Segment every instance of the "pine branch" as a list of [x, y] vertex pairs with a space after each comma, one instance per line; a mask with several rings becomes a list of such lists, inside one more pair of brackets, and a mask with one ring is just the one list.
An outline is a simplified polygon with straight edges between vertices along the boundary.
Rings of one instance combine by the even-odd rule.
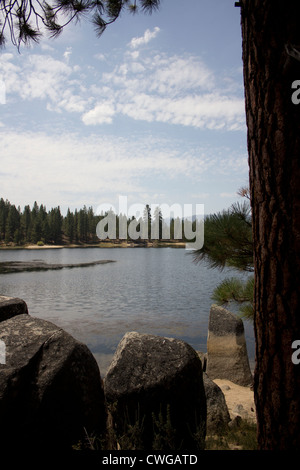
[[248, 204], [235, 204], [229, 210], [208, 216], [204, 222], [204, 246], [199, 250], [193, 251], [194, 261], [198, 263], [205, 260], [212, 268], [224, 269], [227, 266], [246, 271], [253, 272], [253, 253], [252, 230], [252, 225], [250, 208]]
[[[94, 25], [98, 36], [102, 35], [108, 25], [116, 21], [125, 7], [130, 11], [135, 13], [139, 10], [137, 1], [123, 0], [50, 0], [48, 2], [45, 0], [0, 0], [0, 46], [4, 46], [6, 39], [5, 32], [9, 32], [12, 44], [19, 48], [21, 43], [27, 43], [31, 41], [38, 42], [43, 35], [41, 26], [45, 26], [49, 32], [51, 37], [55, 37], [59, 35], [66, 26], [70, 23], [84, 17], [88, 17]], [[139, 0], [139, 7], [143, 13], [151, 13], [159, 8], [160, 4], [160, 0]], [[36, 21], [33, 27], [32, 19]]]
[[242, 316], [248, 319], [253, 319], [253, 314], [254, 310], [253, 307], [254, 285], [254, 277], [250, 277], [247, 281], [243, 281], [240, 279], [232, 277], [233, 278], [226, 279], [220, 284], [216, 287], [213, 293], [212, 298], [217, 304], [221, 305], [231, 303], [239, 304], [239, 311]]

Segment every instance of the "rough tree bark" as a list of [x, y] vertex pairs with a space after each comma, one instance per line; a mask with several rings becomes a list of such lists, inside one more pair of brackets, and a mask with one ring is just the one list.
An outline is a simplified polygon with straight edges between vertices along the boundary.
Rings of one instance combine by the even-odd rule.
[[300, 0], [241, 0], [240, 4], [243, 45], [243, 55], [250, 178], [250, 186], [253, 227], [255, 281], [254, 305], [255, 311], [256, 362], [254, 388], [258, 422], [258, 448], [284, 450], [300, 448], [300, 366], [292, 362], [292, 342], [300, 339], [300, 105], [294, 105], [291, 98], [293, 93], [292, 83], [300, 78]]

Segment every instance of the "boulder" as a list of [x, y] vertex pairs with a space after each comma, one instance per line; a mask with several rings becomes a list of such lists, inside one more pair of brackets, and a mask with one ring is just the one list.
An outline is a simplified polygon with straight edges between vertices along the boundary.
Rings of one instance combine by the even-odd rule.
[[4, 321], [17, 315], [25, 314], [29, 314], [28, 313], [27, 305], [24, 300], [17, 298], [10, 297], [4, 296], [0, 296], [0, 322]]
[[197, 353], [201, 361], [203, 373], [204, 372], [206, 371], [207, 359], [207, 353], [201, 352], [202, 351], [197, 351]]
[[[180, 340], [152, 335], [131, 332], [125, 334], [118, 346], [104, 381], [105, 396], [111, 412], [119, 447], [123, 450], [133, 449], [146, 450], [175, 450], [200, 449], [204, 447], [206, 427], [206, 403], [201, 362], [196, 352], [191, 346]], [[123, 440], [125, 435], [129, 436], [127, 442]]]
[[207, 434], [213, 434], [217, 432], [222, 432], [228, 425], [231, 419], [224, 395], [220, 387], [211, 380], [205, 372], [203, 377], [205, 392], [207, 403]]
[[253, 381], [248, 358], [243, 321], [226, 309], [216, 305], [212, 305], [210, 311], [207, 345], [207, 373], [212, 380], [217, 379], [227, 379], [239, 385], [246, 386], [251, 385]]
[[68, 449], [74, 444], [95, 432], [100, 435], [105, 430], [106, 414], [103, 387], [98, 366], [92, 354], [86, 346], [50, 322], [24, 314], [16, 316], [0, 323], [0, 339], [6, 346], [6, 363], [0, 366], [0, 440], [2, 448], [12, 443], [16, 450], [21, 447], [40, 449]]

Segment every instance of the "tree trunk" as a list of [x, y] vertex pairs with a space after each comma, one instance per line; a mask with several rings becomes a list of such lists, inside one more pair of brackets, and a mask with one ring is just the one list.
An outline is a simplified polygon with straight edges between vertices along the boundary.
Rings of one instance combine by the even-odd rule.
[[[300, 0], [241, 0], [241, 17], [243, 44], [243, 55], [250, 178], [250, 186], [253, 226], [255, 281], [254, 303], [255, 311], [256, 364], [254, 378], [254, 389], [258, 423], [258, 444], [260, 449], [288, 450], [300, 448], [300, 365], [292, 363], [292, 342], [300, 339], [300, 126], [300, 106], [292, 103], [292, 83], [300, 78]], [[291, 46], [297, 46], [299, 59], [295, 50]]]

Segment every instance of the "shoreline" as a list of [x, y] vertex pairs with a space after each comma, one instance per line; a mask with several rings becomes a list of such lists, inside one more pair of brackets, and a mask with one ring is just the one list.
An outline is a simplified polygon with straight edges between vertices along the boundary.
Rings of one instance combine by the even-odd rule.
[[122, 242], [118, 243], [108, 242], [100, 242], [96, 244], [68, 244], [52, 245], [46, 244], [40, 246], [36, 244], [31, 244], [19, 246], [11, 246], [1, 245], [0, 250], [36, 250], [47, 249], [80, 248], [142, 248], [162, 248], [166, 247], [185, 248], [186, 244], [185, 242], [179, 242], [168, 242], [150, 243], [142, 244], [144, 243]]

